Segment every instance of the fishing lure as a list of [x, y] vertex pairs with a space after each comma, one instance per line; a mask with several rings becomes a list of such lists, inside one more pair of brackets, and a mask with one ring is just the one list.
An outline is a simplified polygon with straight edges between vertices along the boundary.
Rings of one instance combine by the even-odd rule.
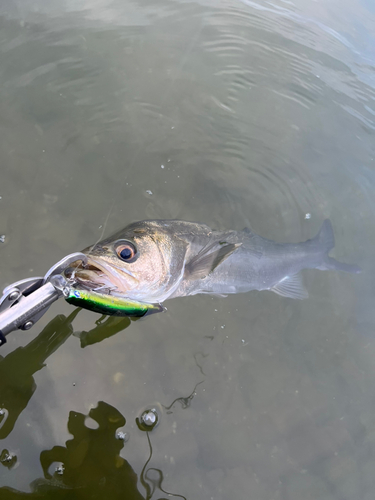
[[165, 309], [159, 304], [152, 304], [140, 302], [116, 296], [106, 294], [102, 294], [94, 291], [83, 289], [78, 289], [71, 286], [67, 286], [64, 292], [64, 297], [66, 301], [72, 305], [90, 310], [104, 315], [119, 316], [141, 317], [162, 311]]

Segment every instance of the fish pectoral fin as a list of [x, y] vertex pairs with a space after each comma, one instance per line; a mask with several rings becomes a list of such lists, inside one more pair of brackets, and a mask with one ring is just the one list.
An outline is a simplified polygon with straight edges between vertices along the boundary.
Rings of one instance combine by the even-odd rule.
[[308, 298], [308, 293], [304, 286], [300, 275], [297, 274], [292, 276], [287, 276], [284, 278], [271, 289], [274, 292], [284, 297], [287, 297], [295, 299], [304, 299]]
[[235, 251], [242, 243], [235, 244], [233, 243], [228, 243], [224, 241], [214, 241], [201, 249], [199, 253], [188, 262], [185, 267], [185, 278], [190, 279], [202, 279], [208, 276], [212, 271]]

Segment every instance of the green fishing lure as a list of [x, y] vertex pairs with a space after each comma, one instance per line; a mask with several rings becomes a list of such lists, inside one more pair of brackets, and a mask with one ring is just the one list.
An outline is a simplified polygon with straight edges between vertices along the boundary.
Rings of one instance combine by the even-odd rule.
[[156, 304], [151, 304], [134, 301], [129, 299], [111, 295], [98, 293], [90, 290], [80, 289], [69, 287], [64, 293], [65, 300], [72, 305], [105, 315], [118, 316], [143, 317], [143, 316], [163, 311], [164, 310], [163, 306]]

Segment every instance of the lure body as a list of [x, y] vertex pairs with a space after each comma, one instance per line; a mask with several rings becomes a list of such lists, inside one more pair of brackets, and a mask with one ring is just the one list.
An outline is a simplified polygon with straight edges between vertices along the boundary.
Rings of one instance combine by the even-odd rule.
[[90, 290], [78, 289], [71, 286], [64, 292], [65, 300], [72, 305], [90, 310], [104, 315], [119, 316], [142, 317], [151, 314], [163, 311], [164, 309], [160, 304], [149, 304], [111, 295], [98, 293]]

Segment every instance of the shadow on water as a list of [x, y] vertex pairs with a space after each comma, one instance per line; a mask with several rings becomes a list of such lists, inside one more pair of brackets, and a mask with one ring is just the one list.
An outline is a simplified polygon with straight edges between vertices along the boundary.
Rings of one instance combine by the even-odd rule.
[[36, 385], [33, 375], [45, 366], [46, 359], [52, 354], [73, 334], [79, 337], [82, 347], [99, 342], [111, 336], [128, 327], [131, 322], [128, 318], [102, 317], [96, 322], [96, 326], [90, 331], [79, 332], [73, 333], [72, 323], [81, 309], [76, 309], [67, 317], [60, 315], [56, 316], [42, 331], [38, 336], [27, 345], [16, 349], [4, 358], [0, 357], [0, 439], [6, 438], [12, 431], [18, 418], [29, 402], [36, 389]]
[[[181, 495], [168, 492], [162, 488], [164, 476], [160, 469], [149, 467], [153, 452], [149, 432], [144, 428], [149, 448], [149, 456], [140, 474], [139, 481], [145, 490], [145, 497], [137, 489], [138, 478], [128, 461], [120, 456], [120, 452], [127, 440], [126, 434], [115, 432], [127, 422], [122, 414], [114, 407], [104, 402], [99, 402], [97, 407], [91, 409], [88, 415], [73, 411], [70, 412], [67, 427], [73, 438], [67, 441], [65, 447], [57, 445], [51, 449], [42, 451], [40, 455], [40, 461], [44, 477], [34, 480], [30, 485], [32, 491], [28, 493], [5, 487], [0, 488], [0, 499], [28, 498], [33, 499], [49, 498], [68, 499], [88, 498], [137, 500], [141, 499], [150, 500], [158, 490], [167, 497], [186, 498]], [[36, 385], [33, 375], [43, 367], [47, 358], [59, 348], [72, 334], [80, 338], [82, 348], [97, 343], [128, 327], [131, 323], [130, 318], [107, 317], [103, 316], [96, 321], [96, 326], [89, 331], [73, 332], [72, 322], [81, 309], [77, 309], [68, 316], [58, 315], [46, 326], [40, 334], [25, 347], [19, 347], [4, 358], [0, 358], [0, 392], [1, 396], [0, 431], [0, 439], [5, 439], [12, 431], [18, 418], [29, 402], [36, 389]], [[0, 463], [10, 470], [17, 462], [17, 456], [4, 449], [0, 454]], [[96, 422], [98, 428], [92, 428], [85, 425], [87, 417]], [[164, 500], [165, 496], [157, 499]]]
[[[124, 446], [125, 439], [122, 433], [116, 433], [117, 429], [124, 426], [126, 421], [122, 414], [114, 407], [104, 402], [98, 402], [97, 406], [91, 409], [88, 415], [73, 411], [70, 412], [67, 427], [73, 438], [67, 441], [65, 446], [56, 445], [52, 449], [42, 451], [40, 455], [40, 461], [44, 476], [35, 480], [31, 483], [31, 493], [22, 492], [6, 487], [0, 488], [0, 495], [2, 499], [17, 499], [21, 498], [40, 499], [73, 499], [88, 498], [95, 499], [150, 500], [153, 496], [157, 489], [169, 497], [185, 497], [167, 492], [162, 488], [163, 474], [160, 469], [147, 467], [152, 457], [152, 447], [149, 432], [146, 432], [150, 453], [140, 475], [140, 482], [147, 492], [145, 497], [137, 489], [138, 477], [127, 460], [120, 456], [120, 452]], [[96, 422], [98, 428], [92, 428], [84, 425], [87, 417]], [[158, 497], [158, 500], [165, 500], [165, 497]]]
[[36, 385], [33, 375], [38, 371], [43, 368], [46, 359], [58, 349], [67, 339], [73, 333], [72, 322], [80, 310], [77, 309], [67, 317], [60, 315], [56, 316], [43, 330], [37, 337], [24, 347], [20, 347], [10, 353], [4, 358], [0, 357], [0, 407], [2, 408], [0, 419], [0, 439], [7, 437], [13, 429], [16, 422], [19, 416], [26, 407], [36, 389]]
[[75, 331], [73, 335], [78, 337], [82, 348], [102, 341], [118, 333], [126, 328], [130, 326], [131, 322], [130, 318], [126, 317], [110, 317], [103, 315], [95, 322], [96, 326], [92, 329], [88, 331], [76, 332]]

